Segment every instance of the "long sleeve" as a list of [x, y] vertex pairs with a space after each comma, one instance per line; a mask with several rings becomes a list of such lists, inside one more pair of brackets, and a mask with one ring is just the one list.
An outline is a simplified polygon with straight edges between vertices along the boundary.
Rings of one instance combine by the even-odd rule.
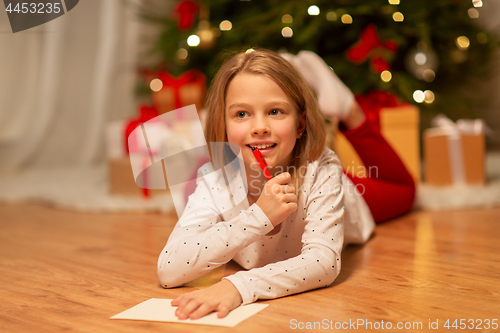
[[228, 262], [239, 250], [258, 239], [274, 228], [260, 208], [255, 204], [246, 209], [241, 209], [240, 205], [230, 209], [223, 214], [235, 216], [227, 221], [222, 221], [222, 213], [216, 203], [223, 202], [225, 190], [224, 183], [220, 184], [215, 173], [210, 173], [206, 168], [202, 167], [198, 174], [196, 190], [189, 198], [186, 208], [176, 225], [159, 257], [158, 264], [158, 275], [161, 285], [167, 288], [178, 286], [189, 282]]
[[339, 273], [341, 264], [340, 258], [343, 245], [344, 211], [344, 193], [342, 183], [342, 173], [339, 159], [330, 151], [322, 156], [321, 160], [316, 162], [308, 168], [307, 176], [309, 181], [300, 189], [303, 200], [299, 200], [299, 205], [296, 214], [282, 223], [286, 223], [281, 239], [286, 238], [295, 232], [302, 232], [300, 254], [290, 258], [246, 271], [241, 271], [225, 278], [231, 281], [239, 291], [245, 304], [250, 303], [258, 299], [270, 299], [330, 285], [335, 279]]

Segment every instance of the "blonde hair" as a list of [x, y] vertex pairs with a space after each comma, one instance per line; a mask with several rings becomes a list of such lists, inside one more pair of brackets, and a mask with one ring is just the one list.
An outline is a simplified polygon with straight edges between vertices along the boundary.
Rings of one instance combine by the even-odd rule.
[[[222, 65], [212, 81], [207, 96], [206, 106], [208, 111], [205, 132], [206, 142], [227, 142], [227, 137], [225, 119], [225, 99], [228, 85], [238, 73], [246, 73], [263, 75], [271, 79], [278, 84], [294, 103], [300, 117], [305, 115], [305, 128], [301, 136], [297, 141], [292, 153], [292, 163], [293, 167], [291, 171], [292, 181], [296, 188], [300, 188], [307, 164], [319, 158], [325, 146], [325, 119], [319, 110], [315, 95], [300, 75], [291, 64], [276, 53], [265, 49], [256, 49], [249, 52], [241, 52], [233, 56]], [[222, 156], [212, 151], [209, 144], [209, 151], [213, 162], [216, 155]]]

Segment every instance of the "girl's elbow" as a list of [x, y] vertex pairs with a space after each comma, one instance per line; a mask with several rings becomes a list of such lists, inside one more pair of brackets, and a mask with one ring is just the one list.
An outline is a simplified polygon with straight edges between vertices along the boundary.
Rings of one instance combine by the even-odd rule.
[[340, 272], [340, 269], [335, 269], [335, 270], [326, 276], [325, 277], [325, 281], [326, 279], [327, 286], [329, 286], [335, 281], [338, 276]]
[[187, 282], [183, 281], [170, 270], [162, 269], [163, 268], [158, 268], [158, 277], [160, 285], [165, 288], [172, 288], [180, 286], [186, 283]]

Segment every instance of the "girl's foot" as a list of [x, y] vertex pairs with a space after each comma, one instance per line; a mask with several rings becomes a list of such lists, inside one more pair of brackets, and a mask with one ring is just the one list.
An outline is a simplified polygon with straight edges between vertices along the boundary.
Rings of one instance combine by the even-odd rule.
[[343, 121], [349, 117], [354, 100], [354, 95], [335, 74], [327, 64], [323, 60], [323, 59], [313, 52], [309, 51], [300, 51], [296, 57], [290, 54], [281, 54], [281, 56], [290, 62], [297, 70], [316, 93], [317, 93], [319, 106], [324, 115], [330, 118], [336, 117]]

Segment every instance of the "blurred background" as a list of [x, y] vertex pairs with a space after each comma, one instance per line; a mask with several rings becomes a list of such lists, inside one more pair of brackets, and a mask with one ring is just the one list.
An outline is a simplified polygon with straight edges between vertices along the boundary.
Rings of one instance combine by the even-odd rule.
[[[446, 197], [455, 185], [481, 192], [480, 198], [494, 196], [493, 203], [500, 202], [500, 193], [495, 182], [500, 165], [496, 152], [500, 150], [500, 54], [498, 48], [500, 29], [500, 0], [453, 0], [431, 1], [386, 0], [248, 1], [226, 0], [209, 1], [137, 0], [86, 0], [61, 17], [40, 26], [13, 34], [5, 11], [0, 16], [0, 199], [8, 202], [30, 199], [43, 200], [84, 209], [109, 210], [131, 209], [168, 210], [171, 205], [135, 187], [127, 155], [126, 137], [135, 126], [160, 114], [193, 103], [201, 110], [208, 85], [216, 70], [229, 54], [253, 47], [263, 47], [295, 54], [302, 49], [317, 52], [368, 108], [390, 140], [407, 143], [396, 149], [423, 189], [441, 197]], [[452, 162], [438, 160], [444, 153], [428, 147], [438, 147], [441, 140], [425, 130], [438, 125], [431, 120], [440, 113], [454, 122], [461, 119], [483, 119], [480, 131], [462, 133], [464, 174], [458, 181]], [[426, 180], [426, 170], [434, 170], [445, 168]], [[467, 159], [481, 161], [471, 167], [466, 163]], [[464, 205], [463, 199], [458, 201], [445, 207]], [[402, 108], [402, 112], [394, 118], [391, 112]]]

